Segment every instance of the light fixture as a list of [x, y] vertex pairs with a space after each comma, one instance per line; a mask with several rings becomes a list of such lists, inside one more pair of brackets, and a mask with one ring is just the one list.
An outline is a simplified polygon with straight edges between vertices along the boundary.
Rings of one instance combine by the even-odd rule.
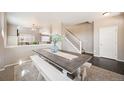
[[32, 31], [35, 31], [41, 28], [39, 27], [41, 26], [33, 24], [32, 27]]
[[105, 12], [101, 15], [105, 16], [109, 16], [110, 14], [110, 12]]
[[36, 29], [35, 24], [32, 25], [32, 30], [35, 31]]

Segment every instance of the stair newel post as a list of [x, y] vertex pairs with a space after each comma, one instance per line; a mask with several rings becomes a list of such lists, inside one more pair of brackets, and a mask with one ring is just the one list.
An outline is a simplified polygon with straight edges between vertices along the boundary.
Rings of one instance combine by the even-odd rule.
[[82, 52], [82, 42], [80, 40], [80, 55]]

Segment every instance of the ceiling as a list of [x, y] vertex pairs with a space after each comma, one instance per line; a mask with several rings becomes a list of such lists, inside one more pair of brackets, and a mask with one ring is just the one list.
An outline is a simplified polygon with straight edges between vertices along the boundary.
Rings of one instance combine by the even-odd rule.
[[[44, 25], [48, 25], [54, 22], [58, 21], [64, 23], [65, 25], [69, 25], [82, 23], [87, 21], [91, 22], [96, 19], [99, 18], [103, 17], [102, 12], [8, 12], [6, 13], [7, 17], [7, 22], [10, 24], [25, 26], [32, 26], [30, 25], [35, 24], [40, 26]], [[119, 12], [115, 12], [113, 13], [109, 14], [112, 16], [120, 14]]]

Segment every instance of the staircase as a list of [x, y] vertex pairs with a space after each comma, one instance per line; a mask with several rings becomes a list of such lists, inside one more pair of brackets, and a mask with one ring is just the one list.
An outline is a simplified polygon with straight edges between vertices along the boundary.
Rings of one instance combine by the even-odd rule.
[[72, 46], [74, 48], [78, 51], [77, 52], [81, 54], [85, 52], [82, 46], [83, 45], [81, 40], [74, 34], [66, 27], [63, 25], [63, 34], [67, 42], [69, 42]]

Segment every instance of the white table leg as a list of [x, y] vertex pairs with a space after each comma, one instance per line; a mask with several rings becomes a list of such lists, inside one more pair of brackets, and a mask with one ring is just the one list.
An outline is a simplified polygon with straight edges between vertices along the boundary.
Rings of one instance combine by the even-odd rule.
[[76, 81], [81, 81], [81, 68], [78, 68], [76, 72], [76, 77], [73, 79]]
[[81, 79], [81, 68], [78, 68], [77, 72], [77, 76], [80, 81]]
[[39, 73], [41, 72], [39, 72], [36, 80], [39, 81], [39, 78], [43, 79], [43, 76]]
[[67, 76], [67, 72], [68, 71], [64, 70], [61, 72], [66, 76]]
[[82, 78], [83, 82], [85, 80], [87, 80], [87, 71], [85, 70], [87, 70], [85, 66], [83, 69]]
[[39, 72], [36, 80], [40, 79], [39, 78], [40, 74]]

